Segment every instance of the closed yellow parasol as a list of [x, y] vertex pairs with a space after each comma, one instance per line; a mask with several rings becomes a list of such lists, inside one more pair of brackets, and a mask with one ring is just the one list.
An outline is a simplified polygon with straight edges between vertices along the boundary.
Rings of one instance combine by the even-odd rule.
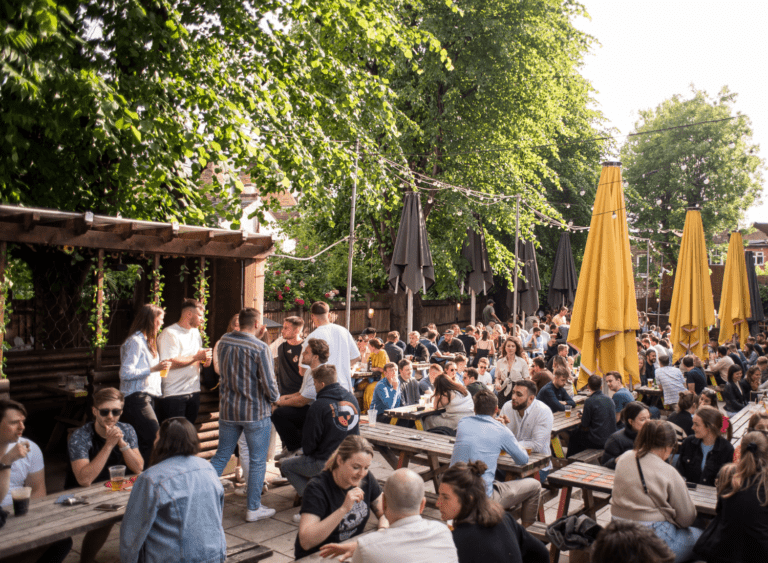
[[706, 360], [708, 340], [708, 327], [715, 324], [714, 307], [703, 226], [700, 211], [696, 209], [689, 209], [687, 213], [678, 260], [670, 312], [670, 322], [672, 329], [671, 337], [673, 344], [673, 364], [686, 354], [696, 354], [702, 361]]
[[629, 239], [622, 184], [621, 163], [603, 163], [603, 165], [577, 288], [568, 338], [568, 343], [581, 352], [581, 363], [578, 387], [582, 387], [590, 375], [616, 371], [621, 373], [625, 383], [639, 384], [639, 371], [635, 332], [639, 327], [638, 322]]
[[749, 332], [747, 320], [751, 315], [750, 297], [742, 236], [739, 232], [734, 231], [731, 235], [726, 261], [721, 295], [719, 315], [720, 321], [719, 343], [723, 344], [737, 334], [741, 345], [745, 345]]

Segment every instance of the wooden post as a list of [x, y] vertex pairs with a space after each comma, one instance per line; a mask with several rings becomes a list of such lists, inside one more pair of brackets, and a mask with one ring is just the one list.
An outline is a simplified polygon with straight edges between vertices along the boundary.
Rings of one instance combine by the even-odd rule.
[[5, 378], [3, 367], [3, 348], [5, 333], [5, 310], [6, 306], [5, 297], [5, 288], [6, 282], [5, 278], [6, 262], [7, 243], [3, 240], [0, 244], [0, 378]]
[[[97, 280], [97, 308], [96, 331], [96, 335], [97, 341], [100, 341], [102, 334], [103, 312], [103, 305], [104, 297], [103, 293], [104, 277], [103, 273], [104, 259], [104, 250], [99, 248], [98, 255]], [[100, 345], [96, 350], [96, 370], [101, 370], [102, 364], [102, 349]]]
[[155, 253], [153, 263], [153, 280], [152, 297], [151, 302], [159, 306], [160, 304], [160, 278], [159, 274], [160, 262], [160, 255]]
[[[204, 256], [199, 259], [199, 275], [197, 291], [200, 301], [203, 302], [205, 294], [205, 276], [206, 260]], [[202, 321], [201, 332], [205, 334], [208, 329], [208, 323], [205, 321], [208, 314], [207, 303], [202, 303], [205, 311], [204, 316]]]

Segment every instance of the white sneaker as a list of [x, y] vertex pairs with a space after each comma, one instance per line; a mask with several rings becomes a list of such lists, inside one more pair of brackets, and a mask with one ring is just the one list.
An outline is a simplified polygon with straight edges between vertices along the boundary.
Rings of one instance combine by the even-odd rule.
[[297, 450], [288, 450], [287, 448], [283, 448], [283, 450], [273, 458], [276, 461], [295, 455], [295, 454]]
[[275, 509], [269, 508], [263, 505], [262, 505], [256, 510], [247, 510], [245, 520], [248, 522], [255, 522], [259, 520], [270, 518], [275, 515], [276, 511]]
[[301, 515], [302, 514], [298, 513], [292, 516], [292, 518], [293, 522], [299, 524], [301, 519]]

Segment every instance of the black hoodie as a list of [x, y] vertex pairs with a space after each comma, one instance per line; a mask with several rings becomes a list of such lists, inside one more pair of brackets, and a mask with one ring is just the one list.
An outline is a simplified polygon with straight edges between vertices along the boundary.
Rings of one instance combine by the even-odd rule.
[[320, 461], [327, 460], [344, 439], [350, 434], [359, 435], [360, 414], [358, 402], [352, 393], [343, 388], [337, 382], [324, 387], [317, 395], [315, 402], [309, 408], [303, 430], [302, 447], [304, 455]]

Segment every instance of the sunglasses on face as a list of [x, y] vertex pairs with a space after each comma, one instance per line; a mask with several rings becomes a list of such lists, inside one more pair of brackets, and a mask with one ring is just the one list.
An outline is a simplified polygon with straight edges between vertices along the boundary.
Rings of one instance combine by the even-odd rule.
[[118, 417], [122, 414], [123, 410], [124, 409], [109, 409], [103, 408], [105, 409], [98, 409], [100, 416], [105, 417], [106, 417], [111, 413], [113, 417]]

